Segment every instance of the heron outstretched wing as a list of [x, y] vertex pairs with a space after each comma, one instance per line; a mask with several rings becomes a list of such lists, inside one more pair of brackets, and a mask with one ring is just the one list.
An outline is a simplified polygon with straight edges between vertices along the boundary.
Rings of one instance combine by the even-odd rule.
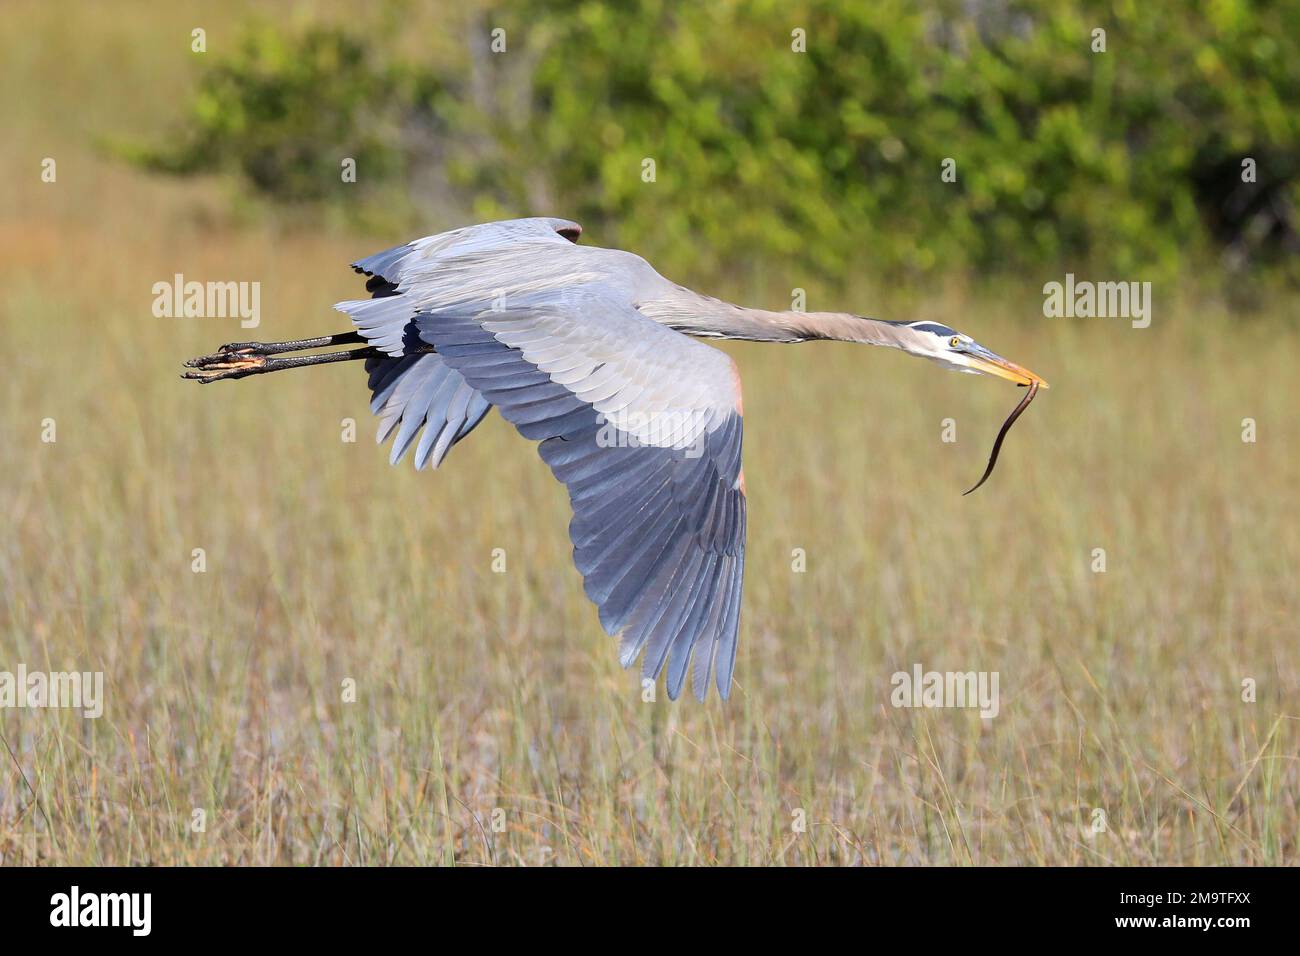
[[741, 467], [740, 388], [734, 365], [726, 355], [641, 315], [632, 304], [647, 286], [659, 292], [673, 288], [638, 258], [622, 252], [573, 246], [582, 228], [567, 220], [541, 218], [486, 224], [432, 236], [361, 259], [353, 267], [367, 275], [371, 299], [338, 303], [370, 345], [392, 357], [371, 359], [373, 408], [381, 416], [380, 439], [395, 431], [393, 462], [416, 442], [415, 465], [434, 464], [494, 406], [526, 437], [540, 442], [540, 454], [571, 494], [574, 559], [607, 633], [621, 635], [621, 661], [627, 667], [643, 653], [643, 674], [655, 678], [667, 668], [667, 690], [676, 699], [694, 660], [693, 688], [702, 699], [712, 671], [723, 698], [729, 693], [736, 648], [744, 557], [745, 505]]
[[444, 364], [455, 370], [527, 438], [539, 441], [541, 456], [568, 489], [574, 514], [570, 526], [575, 562], [607, 633], [621, 635], [621, 661], [627, 667], [644, 651], [643, 674], [656, 678], [666, 666], [669, 697], [678, 697], [693, 655], [693, 689], [699, 698], [706, 694], [711, 667], [722, 697], [729, 693], [736, 648], [744, 558], [745, 504], [741, 466], [741, 413], [739, 380], [730, 357], [641, 316], [628, 302], [595, 289], [578, 289], [511, 300], [498, 309], [450, 308], [414, 316], [420, 339], [433, 345]]

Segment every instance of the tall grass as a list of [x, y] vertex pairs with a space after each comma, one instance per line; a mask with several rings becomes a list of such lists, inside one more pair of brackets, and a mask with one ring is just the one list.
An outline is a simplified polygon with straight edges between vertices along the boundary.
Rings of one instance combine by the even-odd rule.
[[[809, 307], [942, 319], [1052, 381], [1015, 430], [991, 483], [964, 499], [1016, 390], [868, 349], [834, 345], [732, 347], [745, 381], [750, 538], [737, 684], [730, 703], [643, 702], [636, 674], [622, 671], [569, 562], [567, 499], [529, 446], [494, 415], [433, 474], [391, 467], [372, 443], [361, 369], [339, 366], [201, 388], [178, 379], [179, 361], [227, 340], [285, 338], [344, 327], [327, 306], [359, 289], [346, 263], [383, 242], [228, 223], [219, 185], [155, 182], [107, 163], [90, 146], [96, 132], [164, 124], [186, 75], [188, 23], [236, 15], [181, 7], [150, 29], [159, 47], [145, 56], [128, 17], [85, 11], [97, 32], [80, 34], [35, 3], [0, 31], [0, 76], [31, 94], [0, 149], [8, 183], [0, 220], [0, 326], [6, 358], [1, 395], [0, 669], [103, 670], [107, 709], [98, 721], [67, 711], [1, 710], [0, 860], [63, 863], [484, 863], [1293, 864], [1300, 793], [1296, 633], [1300, 532], [1293, 505], [1300, 469], [1294, 302], [1245, 321], [1186, 290], [1158, 287], [1150, 330], [1118, 320], [1043, 320], [1038, 275], [1005, 297], [864, 285], [851, 301], [812, 301]], [[251, 332], [226, 319], [154, 319], [151, 286], [179, 272], [190, 278], [261, 281], [264, 325]], [[929, 669], [1000, 672], [1000, 715], [890, 707], [890, 675], [917, 662]], [[40, 157], [58, 158], [58, 183], [40, 183]], [[1259, 441], [1242, 442], [1242, 419], [1255, 419]], [[359, 441], [341, 441], [345, 418], [357, 419]], [[957, 442], [940, 441], [943, 419], [956, 419]], [[57, 442], [40, 441], [45, 418], [56, 420]], [[206, 572], [192, 572], [192, 549], [206, 550]], [[1095, 548], [1106, 549], [1106, 573], [1092, 571]]]

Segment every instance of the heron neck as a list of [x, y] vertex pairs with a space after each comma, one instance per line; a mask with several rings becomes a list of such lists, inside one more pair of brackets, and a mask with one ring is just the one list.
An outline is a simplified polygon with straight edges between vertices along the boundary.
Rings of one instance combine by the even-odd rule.
[[900, 326], [896, 323], [838, 312], [775, 311], [747, 308], [692, 292], [690, 301], [675, 302], [662, 312], [649, 303], [641, 305], [644, 313], [682, 332], [698, 336], [753, 341], [792, 343], [816, 340], [832, 340], [898, 348], [902, 347]]

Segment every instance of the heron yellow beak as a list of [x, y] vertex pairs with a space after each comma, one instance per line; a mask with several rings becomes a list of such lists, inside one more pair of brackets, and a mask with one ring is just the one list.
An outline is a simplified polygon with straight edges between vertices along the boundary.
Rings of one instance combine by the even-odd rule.
[[1035, 373], [1000, 356], [972, 342], [963, 352], [972, 369], [1006, 379], [1022, 386], [1026, 386], [1037, 382], [1040, 388], [1046, 389], [1050, 387], [1047, 382]]

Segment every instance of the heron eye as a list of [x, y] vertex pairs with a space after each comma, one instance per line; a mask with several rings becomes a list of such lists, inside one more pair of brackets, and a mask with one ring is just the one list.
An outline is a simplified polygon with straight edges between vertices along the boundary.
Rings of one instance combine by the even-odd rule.
[[961, 347], [962, 342], [959, 336], [953, 336], [949, 342], [950, 347], [955, 349]]

